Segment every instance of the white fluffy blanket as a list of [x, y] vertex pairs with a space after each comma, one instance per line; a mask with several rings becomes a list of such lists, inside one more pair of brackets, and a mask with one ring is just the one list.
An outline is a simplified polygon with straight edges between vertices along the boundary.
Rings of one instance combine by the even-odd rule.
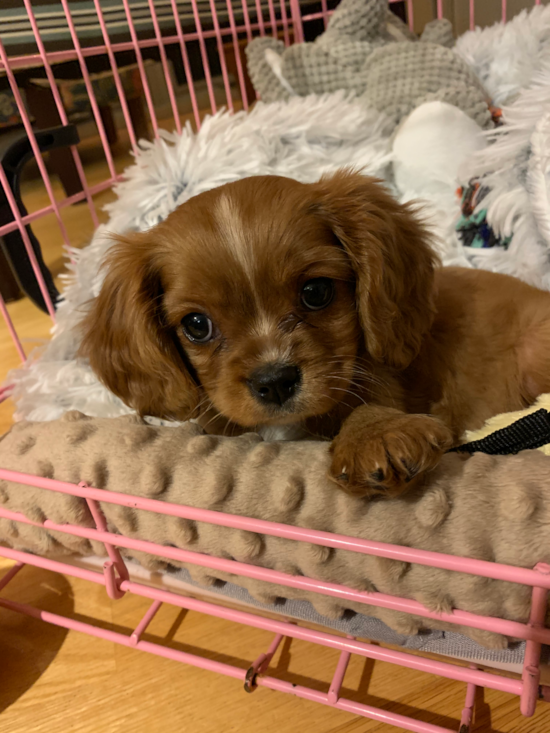
[[541, 56], [550, 48], [550, 6], [539, 5], [530, 10], [523, 10], [506, 24], [498, 23], [491, 27], [482, 29], [478, 28], [464, 34], [456, 41], [455, 50], [474, 70], [491, 96], [495, 106], [501, 106], [511, 102], [518, 93], [530, 84], [533, 76], [540, 67]]
[[474, 266], [514, 275], [538, 287], [550, 290], [550, 53], [546, 53], [534, 74], [531, 83], [517, 95], [513, 103], [503, 108], [505, 124], [487, 135], [488, 146], [465, 162], [460, 174], [465, 183], [472, 177], [481, 178], [490, 191], [480, 205], [487, 210], [487, 220], [497, 235], [511, 238], [509, 248], [472, 249], [468, 256]]
[[[190, 197], [224, 183], [257, 174], [279, 174], [306, 182], [318, 179], [321, 174], [345, 166], [362, 167], [365, 172], [385, 179], [393, 187], [393, 145], [383, 117], [341, 93], [328, 96], [300, 98], [269, 105], [260, 103], [249, 113], [229, 114], [222, 112], [206, 120], [197, 135], [188, 126], [181, 135], [165, 134], [153, 143], [144, 142], [134, 164], [126, 172], [126, 179], [116, 187], [119, 199], [109, 206], [110, 222], [99, 228], [88, 248], [72, 252], [76, 263], [68, 266], [65, 289], [51, 343], [32, 356], [27, 365], [8, 376], [17, 406], [16, 419], [50, 420], [73, 408], [94, 416], [116, 416], [130, 410], [100, 384], [86, 363], [75, 358], [79, 338], [77, 326], [87, 301], [98, 294], [102, 279], [97, 270], [111, 242], [108, 233], [150, 228]], [[454, 235], [454, 222], [460, 210], [451, 186], [421, 191], [403, 188], [394, 192], [402, 199], [420, 195], [426, 201], [426, 214], [438, 234], [443, 263], [479, 266], [515, 274], [550, 289], [549, 246], [547, 225], [550, 134], [550, 65], [543, 62], [550, 43], [550, 7], [521, 14], [513, 23], [467, 34], [457, 43], [457, 52], [469, 61], [498, 101], [518, 97], [504, 115], [509, 127], [493, 135], [488, 148], [468, 161], [467, 174], [489, 173], [494, 187], [490, 202], [491, 225], [507, 234], [523, 216], [508, 252], [467, 253]], [[537, 165], [532, 164], [533, 151], [537, 152]], [[461, 140], [449, 140], [449, 145], [459, 145]], [[508, 64], [504, 74], [501, 59]]]

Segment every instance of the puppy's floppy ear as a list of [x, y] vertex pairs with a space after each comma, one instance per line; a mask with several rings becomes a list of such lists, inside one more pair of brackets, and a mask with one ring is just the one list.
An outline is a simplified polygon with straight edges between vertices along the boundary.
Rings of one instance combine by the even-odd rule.
[[375, 359], [400, 369], [405, 368], [418, 354], [423, 336], [431, 326], [434, 315], [434, 268], [439, 260], [431, 247], [431, 237], [411, 206], [399, 204], [386, 190], [378, 180], [355, 172], [344, 170], [323, 178], [312, 186], [313, 199], [312, 210], [325, 221], [348, 254], [356, 275], [357, 303], [368, 350]]
[[105, 261], [106, 276], [101, 290], [82, 323], [83, 338], [79, 354], [88, 358], [93, 369], [106, 386], [139, 414], [185, 420], [198, 402], [198, 387], [188, 369], [185, 356], [176, 345], [176, 339], [164, 322], [162, 303], [163, 292], [159, 266], [155, 261], [155, 248], [148, 232], [125, 236], [118, 236]]

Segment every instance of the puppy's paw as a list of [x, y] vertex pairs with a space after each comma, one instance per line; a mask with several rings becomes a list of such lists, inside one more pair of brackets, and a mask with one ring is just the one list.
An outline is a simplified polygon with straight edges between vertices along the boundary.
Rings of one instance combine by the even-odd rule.
[[434, 468], [442, 456], [451, 446], [453, 441], [451, 431], [437, 418], [422, 415], [406, 414], [391, 408], [364, 406], [355, 410], [344, 423], [340, 432], [331, 444], [332, 462], [329, 477], [342, 489], [356, 496], [368, 496], [378, 494], [393, 497], [400, 495], [419, 482], [426, 472]]

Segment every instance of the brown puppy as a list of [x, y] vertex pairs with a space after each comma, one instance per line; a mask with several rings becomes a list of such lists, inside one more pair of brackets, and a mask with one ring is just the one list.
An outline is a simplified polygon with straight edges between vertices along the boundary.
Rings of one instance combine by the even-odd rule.
[[107, 387], [140, 413], [181, 420], [198, 416], [210, 432], [298, 424], [311, 434], [332, 438], [332, 476], [341, 487], [358, 494], [385, 493], [393, 496], [417, 481], [466, 430], [476, 428], [492, 415], [531, 404], [539, 393], [550, 390], [550, 296], [513, 278], [482, 271], [439, 267], [427, 232], [411, 207], [398, 204], [375, 179], [344, 171], [308, 185], [278, 176], [254, 177], [217, 188], [189, 200], [151, 231], [119, 237], [108, 257], [105, 283], [84, 323], [83, 352]]

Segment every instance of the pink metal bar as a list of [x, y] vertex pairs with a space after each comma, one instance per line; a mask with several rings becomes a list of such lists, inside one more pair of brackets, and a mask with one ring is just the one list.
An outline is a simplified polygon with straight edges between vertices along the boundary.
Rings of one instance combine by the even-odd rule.
[[114, 563], [110, 560], [104, 563], [103, 568], [106, 589], [109, 597], [113, 600], [118, 600], [124, 596], [125, 592], [121, 590], [116, 576]]
[[280, 644], [284, 638], [281, 634], [277, 634], [271, 644], [269, 648], [267, 653], [263, 654], [255, 661], [253, 665], [258, 673], [264, 672], [268, 667]]
[[[446, 663], [411, 655], [405, 652], [387, 649], [371, 644], [341, 637], [327, 632], [304, 628], [287, 622], [264, 618], [245, 611], [222, 607], [214, 604], [130, 581], [121, 581], [121, 590], [137, 595], [209, 615], [335, 649], [429, 673], [464, 682], [478, 685], [520, 696], [523, 688], [522, 681]], [[0, 547], [0, 555], [5, 557], [49, 570], [80, 578], [104, 585], [105, 581], [102, 574], [5, 547]], [[5, 604], [4, 599], [0, 598], [0, 606]]]
[[[115, 52], [135, 50], [136, 45], [140, 49], [147, 48], [158, 48], [158, 43], [156, 39], [145, 39], [141, 40], [137, 40], [135, 45], [130, 41], [112, 44], [112, 48]], [[40, 54], [31, 54], [27, 56], [17, 56], [9, 58], [9, 62], [12, 69], [16, 68], [27, 67], [32, 63], [39, 63], [41, 59]], [[73, 49], [64, 51], [48, 52], [47, 57], [51, 64], [78, 59]], [[107, 48], [104, 44], [91, 47], [82, 47], [81, 52], [84, 57], [106, 54]], [[201, 36], [204, 39], [217, 37], [216, 31], [211, 30], [209, 31], [202, 31], [202, 35], [197, 32], [183, 34], [186, 41], [198, 40]], [[162, 36], [162, 45], [170, 45], [178, 43], [179, 39], [177, 35], [173, 36]], [[231, 32], [229, 28], [220, 28], [220, 36], [230, 36]], [[259, 29], [259, 23], [251, 24], [251, 29], [255, 30]], [[0, 58], [0, 68], [2, 68], [3, 62]]]
[[335, 705], [338, 701], [342, 684], [344, 679], [351, 656], [350, 652], [342, 651], [327, 695], [327, 700], [330, 705]]
[[[22, 222], [18, 207], [9, 184], [2, 164], [0, 162], [0, 181], [14, 217], [19, 229], [28, 256], [49, 314], [55, 323], [55, 310], [47, 287], [43, 277], [33, 248], [27, 231]], [[43, 162], [39, 152], [39, 159]]]
[[[22, 362], [26, 362], [26, 355], [18, 335], [12, 321], [1, 293], [0, 294], [0, 312], [3, 317], [9, 332], [11, 338]], [[9, 388], [3, 388], [6, 390]]]
[[285, 637], [281, 634], [276, 634], [267, 652], [260, 655], [247, 670], [246, 674], [244, 687], [245, 691], [251, 693], [257, 688], [257, 676], [265, 672], [269, 665], [281, 642]]
[[278, 34], [277, 24], [275, 12], [274, 4], [273, 0], [268, 0], [268, 7], [272, 32], [273, 36], [276, 38]]
[[156, 614], [163, 604], [158, 600], [153, 602], [134, 631], [130, 636], [130, 641], [134, 647], [140, 639], [141, 636], [149, 625]]
[[248, 101], [245, 80], [242, 65], [239, 44], [237, 29], [236, 27], [232, 5], [233, 0], [226, 0], [229, 22], [232, 34], [235, 58], [243, 108], [247, 111], [249, 106]]
[[23, 567], [25, 567], [25, 564], [21, 562], [17, 562], [13, 567], [8, 570], [0, 580], [0, 590], [6, 587], [10, 581], [14, 578]]
[[210, 5], [217, 43], [218, 57], [221, 69], [223, 82], [226, 95], [227, 106], [230, 111], [234, 109], [225, 56], [222, 36], [216, 10], [215, 0], [210, 0]]
[[438, 19], [442, 19], [444, 17], [443, 12], [443, 0], [437, 0], [437, 17]]
[[[281, 15], [281, 19], [283, 28], [283, 36], [285, 45], [287, 48], [290, 44], [290, 37], [288, 23], [289, 25], [286, 8], [286, 0], [280, 0]], [[244, 6], [246, 3], [243, 3]]]
[[414, 31], [414, 21], [413, 0], [407, 0], [407, 15], [409, 27], [411, 31]]
[[[105, 190], [111, 188], [113, 184], [124, 179], [124, 174], [119, 174], [113, 179], [109, 179], [93, 186], [89, 190], [92, 196]], [[21, 224], [28, 224], [48, 214], [53, 213], [53, 207], [48, 206], [20, 218]], [[84, 200], [85, 196], [85, 192], [80, 192], [57, 203], [60, 210], [61, 209]], [[11, 231], [20, 229], [18, 222], [13, 222], [0, 227], [0, 237]]]
[[[459, 733], [470, 733], [471, 724], [475, 702], [475, 698], [477, 687], [474, 683], [468, 683], [467, 688], [465, 703], [461, 716]], [[477, 669], [476, 665], [470, 665], [470, 669]]]
[[[129, 581], [123, 581], [121, 586], [123, 590], [143, 596], [160, 600], [192, 610], [276, 633], [339, 650], [343, 650], [376, 660], [399, 664], [408, 668], [439, 675], [462, 682], [469, 682], [517, 695], [521, 694], [522, 686], [521, 680], [512, 679], [477, 670], [473, 670], [450, 663], [426, 659], [400, 651], [387, 649], [365, 642], [345, 638], [323, 631], [317, 631], [286, 622], [263, 618], [247, 612], [221, 607], [205, 601], [177, 595], [168, 591], [154, 589]], [[2, 554], [5, 548], [0, 548]]]
[[[105, 541], [104, 545], [108, 556], [118, 572], [120, 578], [124, 580], [129, 580], [129, 574], [126, 566], [122, 558], [118, 549], [111, 543]], [[107, 533], [107, 524], [104, 516], [97, 502], [92, 499], [87, 499], [86, 502], [98, 530], [103, 533]], [[79, 484], [84, 488], [88, 486], [86, 483]]]
[[[334, 706], [347, 712], [364, 717], [414, 733], [453, 733], [448, 729], [433, 724], [417, 721], [412, 718], [371, 706], [340, 698]], [[257, 680], [260, 686], [286, 693], [308, 700], [323, 704], [329, 704], [327, 694], [314, 690], [270, 677], [264, 677]]]
[[75, 567], [64, 563], [10, 548], [4, 546], [0, 546], [0, 556], [14, 561], [19, 563], [31, 565], [42, 569], [67, 575], [91, 582], [100, 585], [105, 585], [105, 580], [103, 574], [84, 568]]
[[550, 578], [534, 570], [474, 559], [377, 542], [272, 522], [166, 502], [88, 487], [82, 487], [68, 482], [64, 482], [0, 468], [0, 478], [13, 482], [113, 504], [151, 511], [161, 514], [190, 519], [201, 522], [251, 531], [319, 545], [358, 552], [490, 578], [550, 589]]
[[107, 136], [101, 116], [86, 63], [82, 53], [80, 42], [74, 24], [69, 6], [68, 0], [61, 0], [62, 5], [64, 10], [71, 37], [77, 56], [96, 124], [103, 147], [104, 153], [111, 176], [116, 176], [116, 172]]
[[[211, 603], [177, 595], [170, 592], [142, 586], [131, 581], [123, 581], [121, 589], [143, 596], [156, 599], [202, 613], [230, 620], [306, 641], [341, 650], [378, 660], [396, 664], [420, 671], [427, 672], [464, 682], [468, 682], [517, 695], [521, 694], [522, 684], [520, 680], [511, 679], [478, 670], [473, 670], [450, 663], [426, 659], [403, 652], [384, 648], [352, 639], [347, 639], [322, 631], [316, 631], [285, 622], [267, 619], [242, 611], [220, 607]], [[0, 548], [0, 553], [4, 553], [4, 548]]]
[[[539, 641], [529, 640], [526, 645], [522, 678], [523, 682], [523, 692], [521, 698], [520, 707], [521, 713], [528, 718], [534, 714], [539, 693], [540, 673], [540, 661], [541, 645]], [[540, 587], [533, 587], [531, 610], [528, 626], [534, 629], [543, 629], [546, 617], [548, 590]], [[541, 562], [536, 568], [539, 573], [550, 576], [550, 566]]]
[[507, 19], [507, 0], [502, 0], [502, 22], [505, 23]]
[[161, 63], [164, 71], [166, 84], [171, 106], [177, 133], [181, 133], [181, 123], [171, 76], [165, 49], [162, 43], [162, 36], [154, 4], [155, 0], [149, 0], [149, 6], [155, 34], [158, 44], [159, 53], [161, 58]]
[[260, 31], [260, 36], [265, 36], [265, 25], [263, 15], [263, 11], [261, 5], [261, 0], [255, 0], [257, 19], [258, 26]]
[[[92, 625], [36, 609], [28, 605], [0, 598], [0, 605], [10, 610], [21, 613], [48, 623], [103, 639], [126, 646], [134, 646], [130, 638], [120, 633], [98, 628]], [[449, 730], [429, 723], [419, 722], [411, 718], [340, 698], [334, 706], [345, 711], [417, 733], [450, 733]], [[243, 680], [245, 671], [237, 667], [158, 645], [140, 640], [135, 644], [136, 648], [159, 656], [238, 679]], [[324, 704], [329, 704], [327, 694], [270, 677], [258, 678], [258, 685]]]
[[204, 73], [207, 86], [212, 113], [217, 113], [217, 107], [214, 92], [212, 79], [208, 57], [205, 43], [205, 39], [211, 36], [203, 31], [200, 17], [200, 13], [197, 4], [197, 0], [191, 0], [196, 30], [197, 30], [197, 37], [199, 44]]
[[[243, 18], [247, 37], [249, 43], [252, 39], [252, 31], [248, 6], [248, 0], [241, 0], [241, 5], [243, 14]], [[282, 8], [284, 5], [284, 0], [281, 1]]]
[[[308, 14], [302, 16], [302, 23], [308, 22], [314, 20], [320, 19], [324, 19], [325, 15], [322, 11], [319, 11], [319, 12]], [[328, 13], [329, 18], [334, 12], [335, 11], [329, 10]]]
[[59, 210], [51, 184], [28, 114], [11, 67], [11, 63], [6, 53], [2, 42], [0, 38], [0, 58], [10, 85], [10, 88], [16, 102], [20, 116], [43, 181], [45, 187], [62, 236], [66, 244], [70, 244], [69, 237], [61, 217]]
[[[122, 0], [125, 11], [127, 21], [132, 42], [132, 50], [134, 50], [144, 92], [155, 137], [158, 137], [158, 125], [147, 77], [141, 52], [141, 45], [138, 40], [128, 0]], [[158, 41], [156, 38], [152, 45], [158, 48]]]
[[137, 151], [137, 142], [133, 125], [129, 111], [125, 94], [113, 49], [101, 6], [100, 0], [94, 0], [94, 4], [105, 44], [107, 52], [123, 114], [131, 145], [135, 154]]
[[329, 16], [328, 9], [327, 0], [321, 0], [322, 11], [324, 22], [325, 29], [327, 27]]
[[189, 91], [196, 128], [199, 130], [201, 126], [201, 121], [191, 68], [188, 55], [176, 0], [171, 0], [172, 11], [180, 46], [180, 50]]
[[[39, 50], [40, 55], [43, 61], [45, 71], [62, 125], [67, 126], [69, 123], [63, 103], [51, 67], [47, 58], [46, 52], [35, 17], [31, 2], [31, 0], [24, 0], [27, 15], [33, 31], [35, 41]], [[89, 189], [86, 177], [76, 145], [70, 147], [76, 169], [84, 192], [87, 200], [90, 213], [94, 227], [99, 225], [97, 214]]]
[[219, 662], [202, 658], [196, 655], [186, 653], [141, 640], [134, 644], [129, 636], [106, 629], [99, 628], [89, 624], [37, 609], [29, 605], [12, 601], [0, 597], [0, 606], [69, 630], [73, 630], [115, 643], [130, 647], [134, 646], [139, 649], [169, 659], [181, 662], [238, 679], [244, 679], [245, 671], [236, 667]]
[[[550, 630], [492, 617], [486, 617], [459, 610], [455, 610], [450, 613], [439, 613], [431, 611], [416, 601], [377, 592], [364, 592], [354, 590], [342, 585], [313, 579], [305, 576], [296, 576], [235, 561], [127, 537], [85, 527], [66, 524], [58, 524], [46, 519], [43, 523], [33, 522], [20, 513], [0, 508], [0, 516], [34, 526], [41, 526], [51, 530], [63, 532], [71, 535], [148, 553], [180, 562], [186, 562], [196, 565], [295, 588], [316, 592], [341, 599], [394, 610], [427, 618], [494, 632], [510, 637], [535, 640], [544, 643], [550, 643]], [[545, 577], [540, 574], [538, 582]], [[122, 588], [123, 583], [119, 583], [117, 587]]]
[[[251, 626], [294, 638], [377, 660], [396, 664], [420, 671], [435, 674], [463, 682], [472, 682], [478, 685], [518, 695], [522, 693], [522, 681], [447, 663], [415, 656], [401, 651], [386, 649], [369, 643], [341, 637], [327, 632], [304, 628], [287, 622], [264, 618], [247, 612], [222, 607], [200, 600], [177, 595], [168, 591], [154, 589], [129, 581], [124, 581], [121, 585], [122, 589], [145, 597], [154, 598], [199, 612]], [[5, 548], [0, 548], [2, 555]]]

